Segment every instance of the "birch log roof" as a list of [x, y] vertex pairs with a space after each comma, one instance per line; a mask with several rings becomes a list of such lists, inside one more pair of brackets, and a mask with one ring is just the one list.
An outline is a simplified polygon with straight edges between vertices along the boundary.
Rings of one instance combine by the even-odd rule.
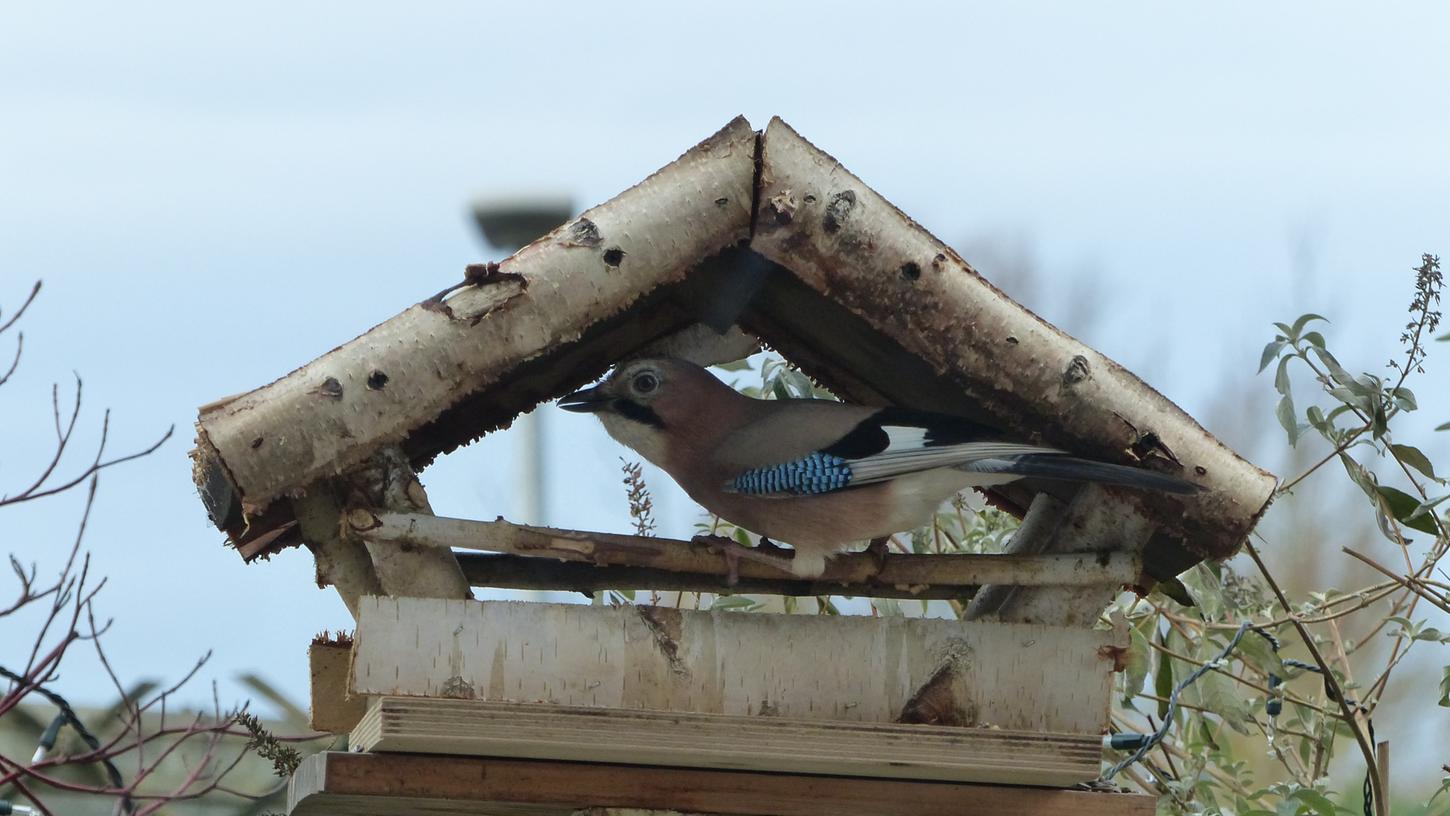
[[[737, 359], [754, 349], [758, 337], [846, 400], [957, 413], [1077, 454], [1174, 473], [1209, 488], [1192, 498], [1122, 491], [1126, 506], [1157, 526], [1157, 559], [1180, 569], [1203, 557], [1227, 557], [1237, 549], [1270, 500], [1276, 479], [1221, 444], [1182, 410], [1118, 364], [1055, 328], [1001, 293], [958, 255], [777, 117], [759, 134], [740, 117], [640, 183], [552, 231], [443, 298], [425, 300], [272, 383], [200, 409], [193, 477], [214, 522], [248, 558], [298, 541], [289, 498], [354, 467], [384, 447], [399, 445], [416, 467], [509, 423], [520, 413], [592, 381], [623, 357], [660, 350], [706, 363]], [[997, 488], [993, 500], [1020, 513], [1031, 496], [1026, 487]]]

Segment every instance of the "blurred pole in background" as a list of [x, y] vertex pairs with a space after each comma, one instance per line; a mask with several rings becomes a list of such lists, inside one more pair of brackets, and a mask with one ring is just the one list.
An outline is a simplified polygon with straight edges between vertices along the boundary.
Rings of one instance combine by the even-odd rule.
[[[490, 194], [473, 199], [472, 210], [474, 220], [484, 240], [489, 246], [505, 255], [511, 254], [566, 221], [573, 213], [572, 197], [562, 194]], [[517, 522], [536, 525], [547, 525], [550, 521], [544, 458], [545, 424], [543, 416], [536, 411], [518, 418], [513, 426], [520, 441], [518, 491], [520, 498]]]

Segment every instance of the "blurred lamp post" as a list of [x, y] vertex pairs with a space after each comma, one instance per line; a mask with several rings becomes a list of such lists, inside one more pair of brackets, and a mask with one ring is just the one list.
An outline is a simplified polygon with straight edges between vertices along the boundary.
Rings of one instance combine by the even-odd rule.
[[[561, 194], [492, 194], [476, 198], [472, 204], [472, 214], [483, 238], [491, 247], [505, 254], [511, 254], [561, 224], [573, 215], [573, 203], [570, 196]], [[535, 411], [520, 417], [514, 425], [522, 446], [519, 452], [520, 469], [521, 521], [528, 524], [545, 525], [549, 524], [544, 461], [544, 417]]]

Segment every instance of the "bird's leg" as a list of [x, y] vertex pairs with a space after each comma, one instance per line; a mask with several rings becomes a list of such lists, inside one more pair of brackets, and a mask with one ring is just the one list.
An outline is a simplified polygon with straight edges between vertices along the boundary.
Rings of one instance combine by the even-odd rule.
[[[742, 558], [765, 564], [789, 574], [793, 574], [791, 567], [791, 559], [781, 555], [772, 555], [758, 551], [766, 548], [764, 543], [769, 539], [762, 539], [762, 548], [747, 547], [728, 537], [716, 535], [702, 535], [693, 537], [692, 542], [705, 544], [722, 555], [727, 565], [727, 585], [734, 586], [739, 581], [738, 568], [739, 562]], [[772, 543], [768, 547], [771, 551], [788, 552]]]

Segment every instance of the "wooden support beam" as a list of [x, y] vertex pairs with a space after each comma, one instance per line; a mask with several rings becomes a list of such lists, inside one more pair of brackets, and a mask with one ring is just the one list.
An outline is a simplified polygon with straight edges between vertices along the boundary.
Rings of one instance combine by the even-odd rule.
[[1153, 796], [974, 784], [873, 779], [609, 764], [427, 755], [361, 754], [330, 752], [308, 756], [288, 785], [288, 816], [412, 816], [423, 813], [439, 816], [568, 816], [586, 807], [633, 808], [735, 816], [970, 816], [1153, 816], [1156, 800]]
[[[726, 559], [707, 544], [641, 536], [585, 532], [516, 525], [502, 520], [488, 522], [413, 514], [353, 510], [347, 520], [352, 532], [376, 546], [385, 543], [398, 547], [444, 550], [450, 548], [479, 550], [604, 565], [650, 568], [694, 575], [706, 592], [718, 588], [730, 571]], [[1134, 580], [1141, 570], [1136, 556], [1128, 553], [1077, 555], [1006, 555], [972, 554], [938, 555], [850, 553], [832, 559], [821, 577], [798, 588], [834, 586], [833, 594], [872, 595], [875, 587], [888, 587], [913, 597], [913, 588], [946, 587], [952, 598], [970, 594], [976, 586], [987, 583], [1025, 585], [1124, 585]], [[739, 578], [776, 581], [792, 577], [766, 564], [743, 560], [737, 567]], [[641, 586], [617, 585], [626, 588], [649, 588]]]
[[471, 586], [504, 589], [577, 592], [587, 596], [606, 590], [641, 590], [665, 593], [696, 592], [724, 595], [773, 595], [803, 597], [837, 596], [918, 600], [952, 600], [965, 602], [972, 597], [975, 587], [946, 584], [921, 585], [845, 584], [787, 578], [778, 579], [742, 577], [730, 585], [727, 575], [676, 572], [662, 569], [565, 561], [529, 556], [471, 553], [457, 553], [456, 557]]
[[[452, 598], [472, 598], [468, 583], [451, 551], [439, 548], [407, 550], [363, 539], [384, 593], [397, 596]], [[353, 493], [350, 503], [385, 508], [417, 518], [433, 518], [431, 507], [423, 487], [404, 454], [398, 448], [385, 448], [369, 460], [368, 464], [346, 476]]]
[[[1045, 548], [1048, 552], [1109, 555], [1125, 552], [1137, 554], [1142, 552], [1153, 532], [1153, 523], [1141, 514], [1134, 512], [1130, 501], [1121, 494], [1090, 483], [1079, 490], [1052, 531]], [[1094, 586], [1015, 588], [989, 618], [1002, 621], [1041, 623], [1066, 626], [1092, 626], [1122, 585], [1101, 584]]]
[[718, 611], [704, 612], [645, 606], [600, 607], [564, 604], [371, 597], [364, 599], [355, 639], [350, 694], [397, 695], [642, 710], [867, 723], [911, 722], [1097, 735], [1107, 724], [1114, 654], [1127, 645], [1123, 631], [898, 617], [788, 615]]
[[358, 603], [363, 596], [383, 594], [383, 589], [366, 548], [361, 539], [345, 534], [341, 503], [336, 496], [332, 483], [315, 486], [309, 493], [291, 500], [302, 538], [315, 560], [318, 587], [333, 586], [356, 621], [358, 615]]
[[[1043, 493], [1034, 497], [1022, 519], [1021, 525], [1011, 536], [1005, 548], [1007, 554], [1020, 556], [1041, 554], [1047, 549], [1061, 519], [1065, 506], [1062, 502], [1050, 495]], [[982, 588], [972, 599], [963, 616], [965, 620], [975, 620], [997, 612], [1018, 587], [1008, 584], [994, 584]]]
[[1090, 781], [1099, 775], [1103, 739], [1097, 734], [1058, 734], [941, 726], [824, 722], [765, 716], [750, 717], [651, 711], [603, 711], [591, 708], [421, 698], [385, 697], [374, 699], [348, 741], [350, 749], [370, 752], [439, 754], [589, 761], [898, 779], [921, 779], [1062, 787]]

